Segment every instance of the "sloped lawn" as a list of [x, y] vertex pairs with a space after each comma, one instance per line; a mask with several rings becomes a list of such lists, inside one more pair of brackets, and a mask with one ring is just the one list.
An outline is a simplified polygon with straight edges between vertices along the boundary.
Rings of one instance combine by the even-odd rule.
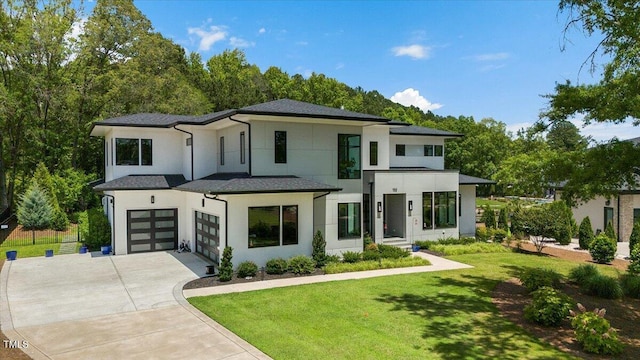
[[[192, 304], [223, 325], [275, 359], [458, 359], [463, 358], [486, 359], [548, 359], [571, 358], [570, 356], [542, 342], [499, 315], [491, 297], [491, 292], [498, 282], [510, 278], [523, 267], [536, 266], [552, 267], [565, 275], [576, 263], [551, 258], [511, 253], [462, 255], [449, 257], [454, 260], [473, 265], [473, 269], [393, 276], [369, 279], [317, 284], [244, 293], [194, 298], [188, 299]], [[614, 271], [606, 268], [605, 273]]]

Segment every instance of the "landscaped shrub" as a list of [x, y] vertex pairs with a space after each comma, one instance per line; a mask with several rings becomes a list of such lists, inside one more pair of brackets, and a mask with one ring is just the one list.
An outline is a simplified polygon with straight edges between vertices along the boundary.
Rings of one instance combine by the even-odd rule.
[[502, 243], [508, 236], [508, 234], [506, 230], [499, 228], [498, 228], [493, 231], [493, 241], [497, 243]]
[[581, 249], [588, 250], [590, 245], [594, 238], [594, 235], [591, 223], [588, 216], [584, 218], [580, 224], [578, 237], [579, 241], [579, 245]]
[[106, 246], [111, 244], [111, 227], [107, 218], [101, 207], [88, 210], [87, 221], [88, 221], [86, 238], [82, 239], [91, 252], [92, 251], [100, 250], [100, 246]]
[[472, 244], [466, 245], [443, 245], [437, 244], [431, 246], [431, 250], [435, 252], [443, 254], [448, 256], [451, 255], [474, 254], [475, 253], [497, 253], [510, 252], [511, 250], [500, 244], [492, 243], [477, 242]]
[[592, 264], [582, 264], [578, 266], [571, 269], [568, 276], [569, 280], [581, 286], [585, 285], [588, 280], [592, 277], [599, 274], [599, 272], [596, 266]]
[[380, 256], [383, 258], [397, 259], [400, 258], [407, 257], [410, 255], [409, 251], [394, 246], [382, 244], [378, 245], [378, 251], [380, 252]]
[[408, 257], [410, 258], [390, 259], [383, 259], [372, 261], [362, 261], [355, 263], [329, 263], [324, 267], [325, 273], [330, 274], [349, 272], [396, 268], [431, 265], [428, 260], [417, 257]]
[[632, 249], [631, 247], [630, 259], [630, 263], [627, 270], [629, 274], [636, 276], [640, 276], [640, 243], [637, 243]]
[[634, 223], [633, 229], [629, 239], [629, 249], [632, 251], [636, 246], [636, 245], [640, 243], [640, 221], [638, 221]]
[[573, 302], [570, 297], [550, 287], [543, 286], [532, 293], [533, 299], [531, 304], [527, 305], [524, 309], [524, 315], [526, 319], [547, 326], [558, 326], [569, 314], [569, 312], [573, 306]]
[[233, 272], [232, 255], [233, 248], [228, 246], [224, 248], [221, 263], [219, 270], [219, 280], [224, 282], [229, 281], [232, 279]]
[[370, 245], [375, 243], [372, 238], [370, 234], [369, 233], [365, 233], [363, 239], [363, 245], [365, 249]]
[[589, 294], [603, 298], [612, 299], [618, 299], [622, 297], [623, 293], [621, 286], [617, 279], [612, 277], [600, 274], [597, 274], [587, 279], [584, 285], [584, 288]]
[[604, 234], [600, 234], [594, 238], [590, 246], [589, 251], [593, 260], [599, 263], [605, 264], [610, 262], [614, 259], [617, 246], [615, 241]]
[[362, 260], [365, 261], [378, 261], [381, 257], [380, 252], [377, 250], [367, 250], [362, 253]]
[[548, 287], [557, 288], [560, 286], [561, 275], [552, 269], [538, 268], [527, 268], [518, 275], [519, 279], [529, 292], [532, 292], [544, 286]]
[[472, 244], [477, 242], [479, 241], [472, 237], [463, 237], [457, 238], [453, 237], [449, 237], [444, 239], [440, 239], [436, 241], [437, 244], [446, 245], [465, 245]]
[[361, 253], [357, 252], [350, 251], [346, 251], [342, 253], [343, 261], [346, 263], [354, 263], [360, 261], [361, 261]]
[[336, 263], [341, 262], [341, 259], [339, 255], [334, 254], [332, 255], [326, 255], [325, 259], [325, 263], [327, 264], [332, 263]]
[[300, 255], [290, 258], [288, 262], [288, 270], [292, 273], [298, 275], [305, 274], [309, 274], [313, 272], [315, 268], [315, 263], [311, 257]]
[[498, 221], [497, 228], [500, 229], [504, 230], [505, 234], [508, 234], [509, 230], [508, 219], [508, 211], [507, 207], [504, 207], [500, 209], [498, 216]]
[[480, 222], [484, 223], [486, 228], [496, 228], [495, 210], [491, 209], [489, 205], [487, 205], [483, 207], [483, 214], [481, 217]]
[[286, 272], [288, 267], [288, 264], [286, 260], [281, 258], [277, 258], [275, 259], [270, 259], [266, 264], [265, 270], [267, 274], [282, 274]]
[[415, 241], [415, 244], [421, 247], [419, 248], [427, 250], [429, 249], [431, 245], [435, 244], [437, 242], [431, 241]]
[[617, 237], [613, 226], [612, 221], [609, 221], [606, 226], [605, 229], [604, 234], [611, 239], [614, 243], [617, 242]]
[[556, 241], [562, 245], [566, 245], [570, 244], [573, 233], [573, 227], [575, 223], [570, 207], [563, 201], [555, 201], [545, 206], [545, 210], [550, 213], [553, 224], [552, 236]]
[[375, 243], [371, 243], [365, 246], [365, 251], [378, 251], [378, 245]]
[[323, 237], [322, 233], [318, 230], [314, 236], [312, 242], [312, 258], [316, 263], [318, 267], [324, 266], [326, 262], [326, 242]]
[[604, 319], [605, 309], [596, 309], [592, 312], [587, 311], [581, 304], [578, 304], [581, 313], [569, 312], [573, 316], [571, 323], [575, 333], [577, 341], [582, 344], [583, 349], [587, 352], [606, 355], [616, 355], [622, 352], [623, 346], [618, 338], [615, 330], [610, 325], [609, 321]]
[[257, 274], [258, 270], [258, 267], [254, 262], [250, 261], [244, 261], [239, 264], [237, 270], [237, 277], [240, 278], [253, 277]]
[[478, 241], [487, 242], [490, 238], [490, 229], [481, 226], [476, 228], [476, 232], [475, 236], [477, 240]]
[[625, 274], [620, 277], [620, 284], [625, 295], [634, 298], [640, 299], [640, 276], [636, 276], [628, 274]]
[[21, 224], [25, 230], [42, 230], [50, 227], [53, 217], [53, 212], [52, 208], [48, 202], [46, 194], [37, 184], [33, 184], [29, 188], [21, 197], [17, 212], [18, 223]]

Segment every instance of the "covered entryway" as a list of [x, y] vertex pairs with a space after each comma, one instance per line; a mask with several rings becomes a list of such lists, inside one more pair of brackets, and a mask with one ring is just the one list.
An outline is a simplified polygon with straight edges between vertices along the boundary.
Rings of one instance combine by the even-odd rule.
[[217, 216], [195, 211], [195, 218], [196, 248], [196, 252], [212, 260], [215, 264], [219, 264], [220, 255], [219, 252], [219, 246], [220, 242], [219, 237], [219, 217]]
[[406, 220], [405, 206], [406, 198], [405, 194], [384, 194], [384, 237], [389, 238], [393, 237], [404, 238], [405, 234]]
[[127, 235], [128, 253], [133, 253], [169, 250], [177, 249], [178, 231], [177, 209], [149, 209], [145, 210], [127, 210]]

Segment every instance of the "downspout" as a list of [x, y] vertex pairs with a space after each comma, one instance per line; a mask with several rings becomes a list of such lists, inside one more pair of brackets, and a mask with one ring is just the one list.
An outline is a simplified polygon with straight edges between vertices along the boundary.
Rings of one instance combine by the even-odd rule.
[[213, 197], [209, 197], [207, 193], [203, 193], [204, 198], [212, 200], [220, 201], [224, 203], [225, 211], [224, 209], [225, 225], [225, 247], [228, 246], [228, 204], [227, 200], [220, 199], [218, 194]]
[[194, 174], [194, 150], [193, 137], [193, 133], [177, 128], [177, 124], [172, 127], [176, 130], [187, 134], [190, 135], [191, 143], [191, 181], [195, 181]]
[[248, 122], [243, 121], [235, 119], [233, 119], [231, 115], [228, 118], [232, 121], [247, 125], [248, 129], [248, 153], [249, 157], [248, 162], [249, 172], [248, 170], [249, 176], [252, 176], [252, 155], [251, 151], [252, 147], [251, 146], [252, 143], [251, 138], [252, 140], [251, 131], [251, 124]]
[[103, 194], [105, 198], [106, 197], [110, 197], [111, 198], [112, 210], [112, 225], [111, 223], [112, 228], [111, 241], [112, 251], [115, 256], [115, 229], [115, 197], [112, 195], [107, 194]]

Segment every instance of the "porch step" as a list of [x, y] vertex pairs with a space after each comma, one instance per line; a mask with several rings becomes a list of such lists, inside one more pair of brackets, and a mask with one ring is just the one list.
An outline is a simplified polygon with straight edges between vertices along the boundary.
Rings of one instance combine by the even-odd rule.
[[403, 249], [407, 250], [411, 250], [411, 243], [409, 243], [406, 239], [400, 238], [392, 238], [388, 239], [383, 239], [382, 244], [387, 245], [394, 246]]

